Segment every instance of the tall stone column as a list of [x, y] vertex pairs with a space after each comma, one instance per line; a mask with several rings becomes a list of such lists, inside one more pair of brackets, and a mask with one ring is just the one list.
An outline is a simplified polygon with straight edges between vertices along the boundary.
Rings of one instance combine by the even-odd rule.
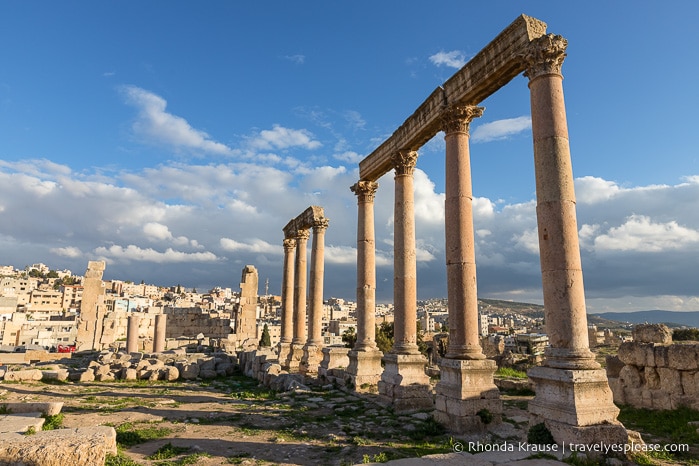
[[167, 314], [157, 314], [155, 317], [155, 322], [153, 346], [153, 352], [157, 353], [165, 351], [166, 335], [166, 330]]
[[100, 308], [104, 307], [104, 295], [105, 291], [102, 278], [106, 265], [105, 261], [88, 261], [88, 264], [83, 284], [83, 291], [78, 322], [76, 349], [78, 351], [91, 350], [101, 350], [102, 346], [101, 342], [103, 330], [103, 322], [104, 314]]
[[434, 418], [453, 431], [461, 433], [479, 429], [483, 427], [478, 411], [487, 410], [499, 421], [502, 413], [499, 391], [494, 382], [493, 375], [497, 368], [496, 361], [485, 359], [479, 339], [474, 230], [473, 224], [472, 191], [469, 146], [469, 126], [472, 119], [482, 116], [484, 108], [467, 105], [452, 105], [444, 109], [442, 116], [442, 128], [445, 132], [446, 160], [445, 238], [449, 325], [449, 342], [446, 355], [439, 363], [441, 376], [436, 388], [435, 410]]
[[281, 334], [278, 349], [278, 356], [280, 364], [284, 369], [288, 369], [288, 362], [291, 351], [291, 345], [293, 337], [294, 295], [294, 255], [296, 248], [296, 240], [293, 238], [285, 238], [283, 242], [284, 253], [282, 287]]
[[561, 36], [549, 34], [532, 41], [530, 48], [523, 58], [527, 67], [525, 73], [529, 80], [534, 148], [538, 229], [546, 328], [550, 343], [543, 366], [530, 369], [529, 376], [536, 384], [536, 397], [528, 404], [533, 423], [544, 421], [557, 442], [591, 443], [600, 441], [606, 443], [625, 443], [628, 439], [625, 429], [616, 419], [619, 411], [613, 403], [612, 396], [604, 370], [597, 364], [589, 347], [584, 291], [576, 215], [574, 187], [562, 82], [561, 66], [566, 55], [567, 41]]
[[357, 340], [353, 348], [349, 353], [349, 364], [346, 372], [355, 391], [369, 391], [379, 382], [381, 371], [381, 358], [383, 354], [378, 348], [375, 341], [375, 305], [376, 283], [375, 249], [374, 206], [375, 194], [378, 188], [378, 183], [371, 181], [359, 181], [350, 188], [358, 198], [357, 251]]
[[323, 359], [322, 346], [323, 348], [322, 330], [323, 298], [324, 266], [324, 241], [325, 233], [330, 221], [324, 217], [316, 220], [312, 226], [313, 233], [309, 290], [310, 302], [308, 324], [308, 338], [304, 349], [304, 353], [301, 364], [301, 372], [310, 375], [317, 375], [319, 365]]
[[303, 347], [306, 341], [306, 319], [307, 313], [306, 306], [307, 268], [307, 242], [310, 235], [309, 230], [306, 229], [297, 231], [296, 242], [295, 273], [294, 296], [294, 317], [293, 328], [294, 328], [289, 366], [289, 370], [298, 370], [303, 354]]
[[127, 337], [126, 348], [126, 353], [131, 353], [138, 352], [139, 327], [140, 315], [131, 313], [128, 317]]
[[419, 352], [417, 344], [417, 292], [415, 231], [413, 173], [417, 160], [417, 152], [408, 150], [395, 152], [392, 158], [395, 174], [394, 227], [394, 344], [390, 352], [383, 359], [385, 367], [378, 385], [380, 395], [391, 402], [395, 412], [407, 412], [431, 408], [433, 404], [428, 377], [425, 372], [426, 358]]

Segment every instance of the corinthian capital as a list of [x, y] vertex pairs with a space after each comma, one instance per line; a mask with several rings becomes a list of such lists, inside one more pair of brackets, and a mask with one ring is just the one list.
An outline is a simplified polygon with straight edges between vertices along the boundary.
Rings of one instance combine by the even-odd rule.
[[296, 237], [297, 244], [302, 241], [304, 242], [308, 240], [310, 236], [310, 231], [307, 229], [301, 229], [296, 232]]
[[312, 225], [313, 230], [314, 234], [318, 234], [319, 232], [323, 232], [328, 228], [329, 224], [329, 219], [323, 217], [323, 218], [316, 219]]
[[475, 118], [481, 117], [484, 111], [484, 107], [480, 107], [471, 105], [456, 105], [450, 105], [443, 110], [440, 116], [443, 131], [447, 134], [458, 132], [469, 134], [469, 126], [471, 121]]
[[296, 247], [296, 243], [295, 239], [291, 238], [285, 238], [283, 242], [283, 247], [285, 251], [285, 252], [289, 252], [293, 251]]
[[548, 34], [535, 39], [531, 42], [527, 51], [522, 56], [527, 68], [524, 73], [530, 80], [530, 81], [542, 75], [549, 74], [556, 74], [560, 75], [562, 64], [566, 56], [567, 40], [560, 35]]
[[358, 202], [374, 202], [376, 192], [378, 188], [378, 183], [371, 181], [364, 181], [360, 180], [354, 185], [350, 187], [351, 191], [358, 197]]
[[396, 176], [401, 175], [412, 175], [417, 162], [418, 153], [416, 151], [408, 150], [402, 150], [394, 153], [391, 158], [393, 166], [395, 170]]

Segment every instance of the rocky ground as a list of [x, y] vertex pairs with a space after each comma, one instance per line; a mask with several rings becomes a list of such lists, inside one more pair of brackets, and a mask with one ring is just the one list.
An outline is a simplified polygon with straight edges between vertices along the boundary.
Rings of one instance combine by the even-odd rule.
[[[256, 382], [243, 376], [232, 376], [205, 382], [166, 382], [16, 383], [3, 383], [0, 387], [0, 401], [64, 401], [63, 427], [111, 425], [116, 428], [121, 446], [119, 458], [112, 458], [112, 464], [126, 465], [185, 464], [210, 465], [232, 464], [253, 465], [343, 465], [453, 452], [456, 439], [446, 434], [426, 413], [398, 416], [368, 397], [359, 397], [328, 387], [304, 391], [277, 393], [258, 387]], [[483, 441], [522, 440], [526, 423], [526, 397], [505, 397], [505, 422], [493, 432], [479, 436]]]

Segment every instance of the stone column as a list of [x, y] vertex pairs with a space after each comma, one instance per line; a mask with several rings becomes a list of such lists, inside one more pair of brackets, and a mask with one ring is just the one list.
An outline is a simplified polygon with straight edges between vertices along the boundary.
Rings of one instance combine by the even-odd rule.
[[329, 222], [327, 218], [319, 218], [313, 224], [313, 237], [311, 253], [311, 263], [309, 293], [310, 300], [308, 326], [308, 338], [304, 350], [304, 354], [301, 364], [301, 372], [309, 375], [318, 373], [318, 367], [323, 359], [322, 346], [323, 348], [322, 329], [323, 300], [324, 262], [324, 238]]
[[88, 264], [83, 284], [83, 291], [80, 309], [80, 314], [77, 324], [77, 332], [76, 351], [91, 350], [102, 350], [101, 340], [103, 331], [103, 313], [100, 313], [100, 309], [104, 304], [104, 295], [105, 291], [102, 278], [106, 265], [105, 261], [88, 261]]
[[139, 328], [140, 316], [137, 314], [131, 313], [128, 317], [127, 337], [126, 350], [127, 353], [133, 353], [139, 351], [138, 345], [139, 333]]
[[289, 370], [298, 370], [301, 359], [303, 355], [303, 347], [306, 341], [306, 297], [307, 275], [307, 241], [310, 235], [308, 229], [297, 231], [296, 242], [295, 274], [294, 295], [294, 321], [293, 325], [294, 329], [292, 343], [291, 357], [289, 361]]
[[395, 412], [406, 412], [429, 409], [433, 406], [429, 378], [425, 372], [426, 358], [419, 352], [417, 344], [416, 260], [413, 173], [417, 160], [417, 151], [405, 150], [394, 153], [392, 160], [395, 172], [394, 231], [394, 344], [389, 354], [385, 355], [383, 359], [385, 367], [378, 385], [380, 395], [393, 406]]
[[284, 253], [282, 287], [281, 333], [278, 354], [279, 362], [283, 368], [288, 369], [288, 360], [290, 356], [293, 335], [294, 295], [294, 253], [296, 249], [296, 240], [292, 238], [285, 238], [283, 242]]
[[382, 370], [381, 365], [381, 358], [383, 354], [375, 344], [375, 304], [376, 282], [375, 250], [374, 211], [374, 200], [378, 184], [372, 181], [359, 181], [350, 188], [358, 198], [357, 249], [357, 340], [352, 350], [349, 354], [349, 364], [347, 372], [351, 385], [355, 391], [370, 391], [378, 382]]
[[486, 408], [498, 422], [501, 418], [502, 405], [499, 399], [499, 391], [494, 383], [493, 376], [497, 368], [495, 361], [485, 359], [479, 340], [478, 310], [472, 200], [472, 191], [469, 148], [469, 126], [472, 119], [482, 116], [484, 108], [466, 105], [453, 105], [446, 108], [442, 115], [442, 128], [445, 132], [446, 150], [445, 248], [446, 252], [449, 325], [449, 343], [445, 357], [439, 362], [441, 378], [436, 387], [435, 419], [444, 424], [452, 431], [463, 433], [484, 427], [478, 412]]
[[155, 317], [154, 339], [153, 348], [153, 352], [157, 353], [165, 351], [166, 329], [167, 314], [157, 314]]
[[537, 201], [537, 216], [546, 328], [551, 346], [546, 349], [544, 365], [529, 370], [529, 376], [536, 384], [536, 397], [528, 404], [533, 423], [544, 421], [557, 442], [587, 442], [624, 443], [628, 440], [625, 429], [616, 419], [619, 410], [614, 405], [605, 372], [596, 362], [589, 348], [583, 280], [580, 256], [572, 169], [562, 83], [561, 67], [566, 55], [567, 41], [561, 36], [549, 34], [533, 40], [528, 51], [523, 57], [530, 90]]

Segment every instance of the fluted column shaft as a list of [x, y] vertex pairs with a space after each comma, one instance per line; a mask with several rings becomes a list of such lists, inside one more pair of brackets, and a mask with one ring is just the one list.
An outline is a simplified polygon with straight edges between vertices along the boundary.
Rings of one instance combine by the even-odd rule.
[[296, 237], [295, 277], [294, 292], [294, 320], [293, 325], [294, 331], [292, 344], [304, 345], [306, 341], [306, 298], [307, 276], [307, 241], [310, 235], [308, 230], [299, 230]]
[[296, 240], [292, 238], [286, 238], [283, 242], [284, 253], [282, 287], [282, 307], [280, 343], [291, 343], [293, 338], [294, 306], [294, 254], [296, 247]]
[[474, 231], [473, 222], [473, 202], [469, 146], [469, 126], [472, 119], [482, 116], [483, 107], [457, 105], [448, 107], [442, 115], [442, 125], [445, 132], [446, 151], [445, 206], [445, 233], [449, 327], [449, 344], [446, 357], [453, 359], [485, 359], [479, 340], [478, 311]]
[[394, 232], [394, 344], [391, 352], [399, 354], [413, 354], [418, 353], [417, 340], [417, 293], [415, 228], [414, 209], [414, 192], [413, 173], [417, 160], [417, 151], [399, 151], [393, 155], [393, 164], [395, 171]]
[[359, 181], [350, 188], [357, 195], [358, 201], [357, 247], [357, 340], [353, 349], [360, 351], [373, 350], [377, 348], [375, 341], [375, 304], [376, 282], [375, 251], [374, 208], [375, 194], [379, 184], [371, 181]]
[[313, 235], [311, 255], [311, 262], [309, 292], [310, 300], [310, 310], [308, 322], [308, 334], [309, 332], [308, 345], [314, 345], [321, 346], [323, 342], [322, 337], [323, 292], [324, 274], [324, 236], [329, 223], [328, 218], [317, 219], [313, 225]]
[[528, 67], [525, 73], [529, 80], [534, 148], [537, 204], [537, 216], [546, 326], [551, 347], [546, 350], [546, 364], [552, 367], [571, 368], [598, 367], [589, 348], [583, 279], [579, 246], [573, 177], [562, 83], [561, 67], [566, 54], [567, 41], [560, 36], [550, 34], [533, 41], [529, 51], [524, 57]]

